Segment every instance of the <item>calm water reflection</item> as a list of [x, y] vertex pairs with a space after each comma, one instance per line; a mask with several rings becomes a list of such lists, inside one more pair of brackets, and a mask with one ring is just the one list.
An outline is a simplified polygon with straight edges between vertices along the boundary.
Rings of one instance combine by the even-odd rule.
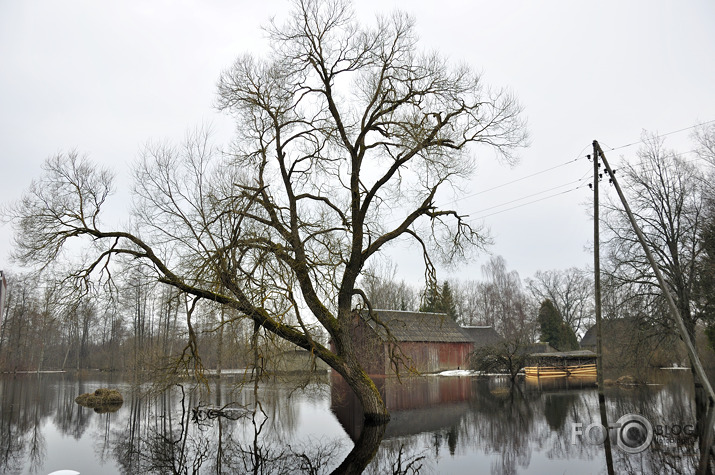
[[[62, 469], [75, 469], [84, 475], [99, 473], [329, 473], [339, 467], [381, 473], [606, 473], [603, 447], [572, 439], [572, 423], [589, 424], [600, 421], [596, 389], [589, 385], [521, 382], [514, 388], [501, 378], [436, 377], [377, 380], [393, 416], [388, 426], [363, 428], [360, 406], [340, 379], [328, 377], [299, 386], [300, 381], [275, 381], [241, 387], [231, 380], [211, 381], [211, 391], [176, 386], [155, 395], [115, 377], [98, 375], [82, 378], [61, 374], [0, 376], [0, 474], [43, 474]], [[691, 381], [687, 372], [662, 372], [654, 376], [656, 385], [626, 389], [617, 387], [607, 388], [609, 421], [630, 413], [643, 414], [654, 426], [696, 426]], [[636, 455], [613, 448], [616, 473], [694, 473], [699, 463], [697, 436], [682, 434], [655, 437], [649, 449]], [[75, 404], [75, 396], [105, 386], [117, 387], [125, 396], [125, 404], [115, 413], [99, 414]], [[211, 408], [225, 408], [220, 414]]]

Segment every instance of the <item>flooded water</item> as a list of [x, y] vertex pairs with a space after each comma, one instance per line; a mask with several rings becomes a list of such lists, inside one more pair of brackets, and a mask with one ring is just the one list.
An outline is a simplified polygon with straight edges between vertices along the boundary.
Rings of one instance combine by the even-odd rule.
[[[376, 381], [393, 416], [389, 425], [364, 428], [359, 405], [339, 377], [325, 376], [306, 382], [295, 379], [240, 386], [237, 381], [225, 378], [208, 382], [210, 389], [176, 385], [163, 392], [151, 393], [147, 387], [135, 387], [118, 377], [91, 373], [82, 378], [67, 374], [0, 376], [0, 474], [45, 474], [65, 468], [84, 474], [191, 473], [329, 473], [349, 467], [364, 467], [365, 473], [538, 473], [608, 473], [604, 446], [598, 443], [600, 420], [596, 387], [576, 381], [520, 381], [514, 388], [503, 378], [446, 377], [432, 376], [399, 380], [387, 378]], [[695, 473], [700, 462], [692, 383], [688, 371], [663, 371], [652, 376], [653, 385], [629, 388], [607, 387], [606, 395], [609, 423], [632, 414], [643, 416], [652, 427], [651, 438], [644, 451], [628, 452], [642, 440], [612, 441], [614, 473]], [[76, 395], [109, 386], [121, 390], [125, 403], [115, 412], [102, 413], [75, 404]]]

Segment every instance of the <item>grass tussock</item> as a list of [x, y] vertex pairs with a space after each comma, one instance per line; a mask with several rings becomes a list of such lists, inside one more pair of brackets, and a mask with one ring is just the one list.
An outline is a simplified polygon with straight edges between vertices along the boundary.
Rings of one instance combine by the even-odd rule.
[[123, 398], [121, 394], [118, 390], [105, 388], [99, 388], [92, 393], [87, 393], [79, 395], [75, 400], [76, 403], [84, 407], [92, 408], [99, 413], [116, 412], [123, 404]]

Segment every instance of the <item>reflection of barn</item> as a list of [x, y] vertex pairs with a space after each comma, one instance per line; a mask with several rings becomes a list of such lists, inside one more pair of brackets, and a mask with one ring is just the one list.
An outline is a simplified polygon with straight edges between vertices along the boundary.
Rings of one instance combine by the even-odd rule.
[[[407, 368], [423, 373], [436, 372], [466, 367], [469, 355], [474, 345], [472, 339], [462, 331], [458, 325], [445, 314], [397, 311], [393, 310], [376, 310], [371, 318], [366, 312], [356, 313], [353, 331], [355, 346], [362, 365], [369, 374], [395, 374], [396, 370], [403, 371]], [[399, 367], [394, 363], [399, 360]]]
[[[470, 378], [438, 377], [411, 377], [399, 379], [392, 377], [373, 378], [375, 383], [391, 415], [391, 419], [384, 434], [384, 439], [424, 433], [434, 432], [452, 427], [458, 427], [465, 414], [469, 412], [470, 407], [469, 402], [472, 397], [474, 380]], [[358, 439], [362, 430], [365, 418], [359, 401], [342, 377], [334, 372], [331, 375], [331, 409], [347, 433], [354, 441]]]

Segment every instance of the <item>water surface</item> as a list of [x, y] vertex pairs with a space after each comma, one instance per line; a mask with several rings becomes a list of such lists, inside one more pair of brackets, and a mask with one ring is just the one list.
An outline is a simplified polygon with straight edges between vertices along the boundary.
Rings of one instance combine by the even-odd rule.
[[[162, 392], [150, 392], [148, 385], [136, 387], [118, 376], [91, 373], [82, 377], [66, 374], [0, 376], [0, 474], [44, 474], [70, 468], [84, 474], [189, 473], [330, 473], [357, 450], [355, 443], [364, 444], [361, 408], [349, 390], [337, 377], [325, 376], [306, 381], [294, 378], [242, 385], [235, 379], [210, 380], [209, 386], [174, 385]], [[402, 379], [386, 378], [377, 381], [392, 415], [391, 423], [373, 433], [381, 442], [365, 473], [607, 473], [604, 446], [587, 442], [574, 431], [600, 422], [597, 393], [593, 386], [571, 381], [521, 381], [513, 388], [505, 378], [430, 377]], [[662, 372], [651, 376], [652, 385], [630, 388], [608, 387], [606, 393], [609, 422], [628, 414], [642, 414], [659, 432], [645, 451], [631, 455], [613, 444], [615, 473], [694, 473], [699, 463], [698, 439], [695, 433], [696, 418], [689, 372]], [[100, 387], [115, 387], [122, 392], [126, 401], [117, 412], [99, 413], [75, 404], [75, 396]]]

